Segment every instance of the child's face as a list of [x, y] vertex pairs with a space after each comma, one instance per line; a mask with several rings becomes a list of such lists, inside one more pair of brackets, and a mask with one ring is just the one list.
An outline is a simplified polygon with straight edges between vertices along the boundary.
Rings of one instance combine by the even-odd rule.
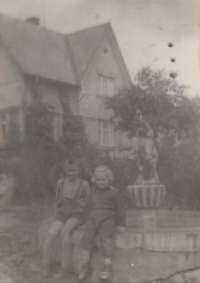
[[108, 187], [109, 185], [109, 180], [105, 174], [99, 174], [95, 176], [95, 182], [98, 188], [100, 189], [104, 189]]
[[78, 177], [79, 171], [78, 166], [75, 164], [68, 164], [67, 161], [64, 165], [64, 171], [67, 176], [70, 180], [74, 180]]

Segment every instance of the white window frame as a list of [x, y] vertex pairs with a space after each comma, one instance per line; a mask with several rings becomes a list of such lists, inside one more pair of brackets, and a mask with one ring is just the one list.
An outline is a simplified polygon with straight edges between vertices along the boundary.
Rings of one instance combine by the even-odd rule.
[[114, 145], [114, 123], [111, 122], [106, 120], [98, 120], [98, 144], [101, 146], [113, 147]]
[[100, 87], [100, 94], [105, 96], [109, 96], [110, 97], [114, 95], [114, 80], [113, 78], [101, 75], [99, 75]]
[[8, 113], [7, 113], [4, 111], [0, 111], [0, 143], [3, 144], [6, 142], [7, 133], [8, 127]]

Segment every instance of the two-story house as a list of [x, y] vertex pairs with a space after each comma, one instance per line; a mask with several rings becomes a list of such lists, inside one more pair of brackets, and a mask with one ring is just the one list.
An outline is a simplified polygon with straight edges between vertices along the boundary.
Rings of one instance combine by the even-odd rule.
[[32, 104], [35, 98], [35, 90], [40, 93], [42, 100], [48, 107], [52, 120], [54, 140], [58, 141], [62, 135], [62, 118], [64, 109], [63, 102], [69, 103], [73, 114], [81, 116], [83, 121], [89, 138], [92, 143], [99, 147], [111, 148], [112, 147], [126, 147], [130, 144], [124, 133], [118, 133], [114, 131], [114, 121], [112, 121], [112, 112], [105, 108], [103, 101], [106, 96], [113, 96], [121, 88], [131, 86], [131, 80], [111, 26], [109, 23], [67, 35], [63, 35], [43, 28], [30, 22], [25, 22], [13, 19], [0, 15], [0, 126], [0, 142], [3, 146], [6, 142], [9, 120], [11, 115], [14, 115], [20, 126], [21, 138], [23, 141], [24, 131], [24, 108]]

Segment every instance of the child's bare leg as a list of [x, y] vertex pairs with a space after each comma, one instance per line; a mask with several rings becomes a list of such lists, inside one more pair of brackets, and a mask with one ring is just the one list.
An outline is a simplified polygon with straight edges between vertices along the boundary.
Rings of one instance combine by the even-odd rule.
[[113, 237], [105, 237], [101, 238], [101, 244], [103, 252], [104, 258], [104, 264], [100, 277], [105, 280], [109, 278], [110, 276], [111, 271], [112, 267], [112, 261], [114, 250], [114, 241]]
[[95, 238], [96, 230], [95, 223], [92, 221], [88, 221], [85, 227], [84, 234], [81, 241], [80, 246], [82, 249], [82, 269], [79, 275], [79, 279], [82, 280], [88, 277], [90, 273], [89, 267], [90, 259], [90, 250]]
[[62, 253], [61, 268], [60, 272], [56, 275], [56, 278], [60, 278], [60, 277], [64, 276], [70, 266], [71, 262], [72, 245], [71, 236], [71, 232], [80, 225], [80, 220], [74, 217], [73, 217], [69, 219], [68, 219], [62, 228], [61, 232], [62, 248]]
[[78, 278], [80, 279], [78, 280], [82, 280], [88, 277], [90, 273], [89, 269], [90, 255], [90, 250], [82, 249], [82, 269], [80, 273]]
[[43, 256], [42, 263], [44, 267], [48, 268], [50, 264], [51, 258], [52, 248], [55, 240], [58, 235], [58, 234], [61, 230], [64, 224], [62, 222], [58, 221], [54, 221], [51, 226], [47, 236], [47, 238], [44, 245]]
[[83, 265], [85, 265], [89, 264], [90, 258], [90, 250], [87, 250], [83, 249], [82, 252], [82, 261]]

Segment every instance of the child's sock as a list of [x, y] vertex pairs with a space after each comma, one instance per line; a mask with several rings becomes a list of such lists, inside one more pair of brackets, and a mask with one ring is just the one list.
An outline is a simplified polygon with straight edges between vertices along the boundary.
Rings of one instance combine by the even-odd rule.
[[105, 265], [109, 265], [112, 264], [112, 259], [110, 258], [105, 258], [104, 261]]
[[100, 274], [100, 278], [103, 280], [108, 280], [110, 278], [112, 269], [112, 259], [110, 258], [104, 258], [104, 265]]
[[87, 264], [88, 262], [89, 264], [90, 256], [90, 251], [88, 250], [83, 249], [82, 251], [82, 255], [83, 265]]

